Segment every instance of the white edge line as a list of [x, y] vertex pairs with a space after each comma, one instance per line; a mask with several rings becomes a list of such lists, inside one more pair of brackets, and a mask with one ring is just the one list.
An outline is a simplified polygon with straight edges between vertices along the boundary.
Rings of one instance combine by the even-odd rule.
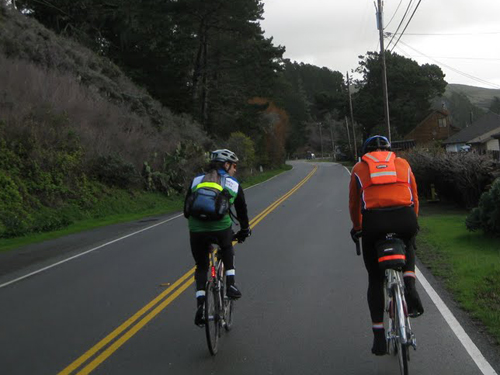
[[477, 347], [470, 338], [453, 314], [417, 267], [416, 266], [417, 278], [420, 282], [450, 327], [480, 370], [485, 375], [498, 375], [488, 362]]
[[[473, 342], [450, 310], [417, 267], [415, 267], [417, 278], [420, 282], [427, 293], [453, 332], [462, 344], [472, 359], [476, 364], [481, 372], [485, 375], [498, 375]], [[349, 174], [352, 173], [348, 170]]]
[[76, 255], [55, 263], [51, 265], [25, 275], [0, 285], [0, 288], [7, 286], [25, 279], [37, 274], [45, 271], [62, 264], [87, 254], [114, 243], [122, 240], [129, 237], [150, 229], [168, 222], [173, 220], [179, 217], [183, 216], [183, 213], [163, 221], [142, 229], [124, 236], [108, 242], [86, 251]]
[[[119, 241], [142, 232], [163, 224], [173, 220], [184, 215], [180, 214], [171, 218], [155, 224], [114, 240], [108, 242], [99, 246], [86, 251], [76, 255], [55, 263], [51, 265], [25, 275], [2, 284], [0, 284], [0, 289], [7, 286], [15, 283], [30, 277], [48, 270], [62, 264], [82, 256]], [[269, 181], [284, 173], [291, 170], [287, 170], [267, 180], [255, 185], [253, 185], [243, 190], [246, 190]]]

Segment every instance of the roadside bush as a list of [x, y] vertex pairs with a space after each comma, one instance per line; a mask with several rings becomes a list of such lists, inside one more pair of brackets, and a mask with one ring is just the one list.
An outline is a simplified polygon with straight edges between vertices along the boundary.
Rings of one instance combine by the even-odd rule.
[[254, 167], [255, 163], [255, 153], [254, 142], [247, 136], [241, 132], [236, 132], [231, 134], [229, 139], [227, 142], [227, 148], [236, 153], [240, 161], [238, 165], [239, 170], [246, 170]]
[[91, 175], [95, 177], [99, 181], [110, 186], [113, 186], [126, 189], [130, 187], [139, 185], [139, 177], [134, 167], [131, 163], [127, 162], [117, 155], [109, 155], [105, 156], [98, 156], [91, 164]]
[[17, 236], [25, 234], [31, 224], [32, 219], [24, 207], [23, 199], [15, 182], [4, 171], [0, 170], [0, 238], [4, 238]]
[[487, 233], [499, 236], [500, 234], [500, 178], [497, 178], [492, 185], [490, 189], [482, 194], [478, 206], [472, 210], [466, 219], [467, 230], [474, 231], [482, 229]]
[[399, 154], [408, 160], [416, 179], [420, 196], [430, 197], [431, 185], [434, 185], [440, 199], [451, 201], [465, 208], [471, 208], [477, 205], [482, 193], [484, 192], [487, 186], [491, 184], [499, 167], [498, 164], [487, 156], [473, 153], [446, 153], [441, 150], [434, 150], [416, 149], [409, 152]]
[[41, 232], [52, 231], [60, 229], [65, 227], [73, 223], [73, 218], [69, 214], [68, 209], [53, 209], [43, 206], [42, 206], [33, 213], [33, 222], [32, 227], [30, 231], [37, 232]]

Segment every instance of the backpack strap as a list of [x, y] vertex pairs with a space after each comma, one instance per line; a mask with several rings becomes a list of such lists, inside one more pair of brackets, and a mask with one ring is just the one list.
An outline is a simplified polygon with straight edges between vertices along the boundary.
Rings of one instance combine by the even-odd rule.
[[225, 187], [226, 183], [226, 176], [224, 175], [219, 176], [221, 177], [221, 179], [220, 186], [222, 187], [222, 191]]

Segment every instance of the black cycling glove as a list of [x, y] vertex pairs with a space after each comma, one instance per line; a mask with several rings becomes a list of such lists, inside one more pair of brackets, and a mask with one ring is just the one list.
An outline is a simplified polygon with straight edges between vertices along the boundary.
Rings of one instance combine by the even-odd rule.
[[250, 228], [245, 228], [247, 229], [242, 229], [237, 232], [234, 237], [238, 242], [239, 243], [243, 243], [247, 237], [249, 237], [251, 234], [252, 233]]
[[359, 238], [361, 237], [362, 232], [361, 230], [357, 230], [353, 228], [352, 228], [350, 232], [351, 237], [352, 239], [355, 243], [359, 242]]

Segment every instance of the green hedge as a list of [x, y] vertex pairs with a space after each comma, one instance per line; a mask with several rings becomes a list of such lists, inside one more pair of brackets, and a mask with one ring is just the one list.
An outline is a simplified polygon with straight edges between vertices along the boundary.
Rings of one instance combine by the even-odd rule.
[[489, 190], [483, 193], [480, 199], [478, 207], [475, 208], [471, 211], [466, 220], [466, 226], [471, 231], [475, 231], [481, 229], [487, 233], [499, 236], [500, 234], [500, 178], [497, 178], [494, 182]]

